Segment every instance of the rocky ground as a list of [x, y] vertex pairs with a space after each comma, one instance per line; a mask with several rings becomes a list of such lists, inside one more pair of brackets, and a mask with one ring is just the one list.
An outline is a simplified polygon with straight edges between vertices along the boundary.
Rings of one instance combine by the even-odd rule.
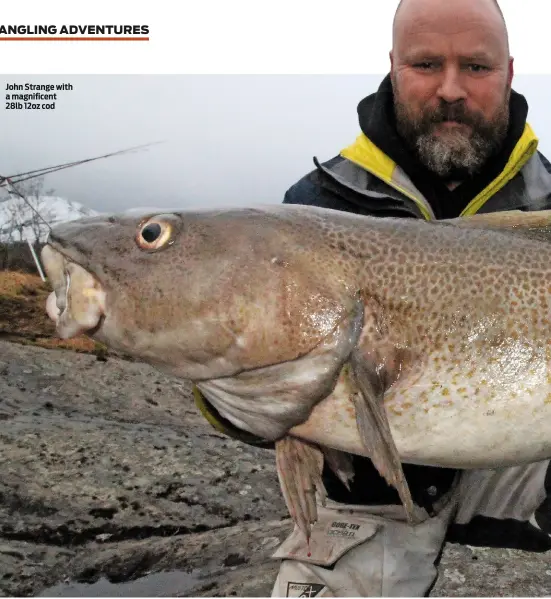
[[[269, 557], [290, 528], [277, 480], [272, 452], [238, 443], [217, 434], [195, 409], [188, 387], [141, 364], [110, 357], [105, 361], [93, 355], [66, 350], [41, 348], [0, 341], [0, 594], [58, 596], [153, 596], [250, 596], [269, 595], [278, 564]], [[551, 588], [551, 555], [448, 546], [443, 557], [440, 578], [432, 594], [451, 596], [547, 596]]]

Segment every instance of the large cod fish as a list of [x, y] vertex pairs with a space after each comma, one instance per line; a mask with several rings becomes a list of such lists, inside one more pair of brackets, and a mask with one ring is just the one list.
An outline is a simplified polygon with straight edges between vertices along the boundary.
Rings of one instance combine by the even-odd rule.
[[84, 334], [175, 376], [191, 380], [222, 416], [240, 428], [275, 443], [277, 468], [282, 491], [292, 518], [307, 537], [317, 517], [316, 498], [324, 500], [321, 472], [325, 460], [346, 485], [351, 477], [347, 453], [367, 456], [400, 496], [407, 520], [414, 526], [421, 514], [413, 503], [401, 463], [460, 468], [488, 468], [522, 464], [551, 457], [551, 273], [550, 212], [532, 213], [511, 212], [433, 223], [410, 219], [368, 217], [304, 206], [280, 205], [220, 210], [114, 215], [85, 218], [54, 227], [42, 252], [43, 264], [54, 290], [46, 305], [60, 338]]

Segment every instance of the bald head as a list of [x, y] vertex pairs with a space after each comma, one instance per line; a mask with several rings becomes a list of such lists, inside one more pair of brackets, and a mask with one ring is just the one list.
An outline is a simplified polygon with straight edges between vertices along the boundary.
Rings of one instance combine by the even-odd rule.
[[497, 0], [400, 0], [394, 16], [392, 33], [393, 49], [400, 43], [402, 31], [410, 25], [424, 19], [434, 22], [438, 20], [451, 23], [460, 15], [467, 15], [471, 14], [486, 23], [490, 31], [501, 38], [506, 53], [509, 54], [509, 45], [507, 28], [503, 14]]

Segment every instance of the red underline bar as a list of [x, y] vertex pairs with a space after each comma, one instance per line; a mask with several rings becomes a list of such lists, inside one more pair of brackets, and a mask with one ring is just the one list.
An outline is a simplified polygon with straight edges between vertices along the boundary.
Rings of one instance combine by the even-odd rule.
[[0, 42], [3, 41], [94, 41], [98, 42], [117, 41], [149, 41], [149, 37], [0, 37]]

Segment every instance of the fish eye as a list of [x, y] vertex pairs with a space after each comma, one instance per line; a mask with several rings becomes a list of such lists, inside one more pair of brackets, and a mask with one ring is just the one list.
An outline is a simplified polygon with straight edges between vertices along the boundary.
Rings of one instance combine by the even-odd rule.
[[152, 223], [147, 225], [143, 228], [141, 233], [142, 237], [146, 242], [151, 243], [158, 239], [162, 231], [162, 227], [157, 223]]
[[158, 220], [150, 220], [140, 225], [136, 237], [136, 241], [139, 248], [145, 250], [153, 251], [161, 249], [166, 246], [171, 239], [172, 235], [172, 228], [169, 223]]

